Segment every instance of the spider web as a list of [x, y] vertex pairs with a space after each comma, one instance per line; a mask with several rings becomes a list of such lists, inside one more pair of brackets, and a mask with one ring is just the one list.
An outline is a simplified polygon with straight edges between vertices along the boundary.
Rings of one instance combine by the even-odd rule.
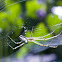
[[5, 0], [7, 1], [3, 0], [0, 0], [0, 12], [5, 10], [5, 4], [8, 7], [15, 4], [25, 1], [27, 0], [25, 0], [17, 1], [13, 3], [8, 5], [7, 4], [7, 2], [5, 2], [10, 0]]
[[[13, 1], [12, 0], [0, 0], [0, 14], [1, 16], [3, 15], [1, 14], [2, 12], [7, 14], [6, 12], [7, 7], [10, 7], [11, 6], [19, 3], [20, 4], [22, 2], [26, 1], [26, 0], [17, 0], [15, 1], [13, 0]], [[13, 34], [13, 31], [15, 31], [16, 28], [18, 30], [22, 29], [24, 26], [23, 26], [23, 23], [21, 27], [20, 26], [18, 27], [14, 25], [14, 23], [13, 23], [13, 28], [9, 32], [6, 32], [6, 33], [2, 32], [2, 29], [0, 28], [0, 44], [3, 41], [3, 43], [1, 44], [1, 47], [3, 47], [3, 46], [9, 46], [7, 45], [8, 42], [4, 42], [4, 41], [8, 41], [7, 37], [10, 34], [10, 35]], [[12, 3], [8, 4], [7, 1], [12, 1]], [[11, 27], [8, 27], [7, 29]], [[4, 16], [3, 16], [4, 19]], [[4, 44], [2, 45], [2, 44]], [[5, 22], [4, 22], [5, 23]]]
[[[26, 20], [28, 20], [25, 22], [26, 26], [22, 25], [22, 27], [20, 28], [20, 27], [16, 27], [16, 26], [14, 26], [14, 23], [13, 26], [15, 27], [11, 29], [11, 31], [10, 32], [8, 32], [5, 34], [5, 33], [3, 33], [0, 35], [0, 40], [2, 40], [2, 41], [8, 41], [8, 39], [6, 38], [8, 35], [14, 35], [15, 36], [15, 34], [13, 33], [13, 30], [16, 31], [16, 28], [18, 30], [23, 28], [24, 30], [21, 32], [22, 35], [27, 34], [27, 33], [24, 32], [27, 32], [28, 29], [30, 30], [30, 32], [32, 32], [32, 27], [34, 32], [34, 28], [33, 27], [35, 27], [35, 25], [37, 25], [38, 23], [37, 23], [37, 20], [34, 20], [35, 21], [35, 24], [33, 24], [33, 25], [32, 24], [30, 25], [31, 22], [33, 22], [33, 21], [31, 21], [32, 20], [27, 17], [27, 19]], [[4, 13], [7, 7], [9, 7], [18, 3], [23, 2], [27, 0], [21, 0], [21, 1], [17, 0], [14, 3], [10, 4], [8, 6], [6, 1], [8, 1], [8, 0], [0, 0], [0, 13], [4, 11]], [[41, 28], [36, 28], [35, 32], [36, 32], [35, 34], [39, 34], [39, 32], [38, 31], [41, 31], [42, 29]], [[55, 25], [56, 27], [53, 26], [52, 28], [54, 28], [55, 29], [58, 25], [62, 24], [62, 23]], [[7, 44], [8, 42], [5, 42], [3, 43], [4, 46], [7, 46]], [[18, 36], [17, 37], [13, 38], [14, 40], [16, 40], [15, 38], [17, 38]], [[44, 44], [44, 42], [43, 43], [41, 42], [42, 44]], [[4, 37], [1, 36], [4, 35]], [[59, 40], [56, 40], [56, 41], [59, 41]], [[49, 42], [46, 42], [48, 44]], [[1, 32], [2, 30], [0, 30]], [[44, 32], [42, 32], [44, 34]], [[58, 42], [55, 42], [58, 43]], [[53, 44], [53, 43], [50, 43]], [[27, 22], [27, 21], [29, 21]], [[49, 28], [47, 27], [47, 28]], [[32, 34], [34, 34], [32, 33]], [[0, 41], [0, 42], [2, 42]], [[11, 42], [11, 43], [13, 43]], [[41, 47], [41, 48], [43, 48]], [[32, 26], [31, 25], [32, 25]], [[30, 36], [29, 37], [30, 37]], [[12, 38], [12, 37], [11, 37]], [[3, 40], [4, 39], [4, 40]], [[52, 41], [53, 42], [53, 41]], [[57, 44], [56, 45], [57, 45]], [[2, 45], [1, 45], [2, 46]], [[34, 49], [34, 48], [33, 49]]]

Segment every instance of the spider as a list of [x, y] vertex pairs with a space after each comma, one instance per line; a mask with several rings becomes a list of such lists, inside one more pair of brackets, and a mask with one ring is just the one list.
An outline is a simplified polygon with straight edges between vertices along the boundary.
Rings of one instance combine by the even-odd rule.
[[8, 44], [10, 48], [11, 46], [12, 49], [16, 49], [22, 46], [23, 45], [29, 43], [27, 42], [32, 42], [38, 45], [48, 47], [56, 48], [58, 45], [54, 46], [50, 46], [50, 44], [46, 45], [44, 45], [36, 41], [37, 40], [42, 40], [40, 41], [45, 40], [47, 40], [55, 38], [59, 36], [62, 32], [62, 31], [58, 34], [52, 37], [48, 38], [45, 39], [44, 37], [52, 34], [55, 30], [54, 31], [46, 35], [39, 37], [26, 37], [22, 35], [19, 36], [19, 37], [21, 41], [20, 42], [16, 42], [9, 36], [8, 36], [10, 40], [16, 44], [19, 44], [19, 46], [13, 47], [12, 46]]

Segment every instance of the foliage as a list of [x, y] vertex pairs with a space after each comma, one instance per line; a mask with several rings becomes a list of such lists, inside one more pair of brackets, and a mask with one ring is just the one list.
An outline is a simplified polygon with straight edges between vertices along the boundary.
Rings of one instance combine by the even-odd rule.
[[[27, 31], [26, 34], [23, 34], [27, 37], [30, 37], [32, 33], [33, 38], [34, 37], [36, 37], [43, 36], [51, 32], [56, 29], [57, 26], [54, 26], [54, 25], [62, 23], [62, 19], [59, 18], [58, 15], [52, 14], [50, 10], [48, 9], [50, 9], [54, 6], [53, 5], [51, 5], [55, 3], [52, 1], [47, 0], [42, 2], [43, 1], [33, 0], [27, 1], [29, 0], [25, 1], [18, 2], [20, 1], [17, 2], [16, 0], [15, 1], [13, 0], [14, 1], [10, 0], [5, 0], [3, 1], [5, 6], [4, 8], [4, 12], [1, 8], [0, 15], [0, 46], [2, 46], [4, 47], [0, 47], [1, 51], [0, 52], [0, 57], [6, 56], [12, 54], [14, 51], [9, 47], [8, 46], [6, 47], [3, 46], [4, 44], [8, 45], [6, 44], [10, 42], [11, 43], [12, 43], [12, 46], [15, 46], [11, 41], [8, 37], [9, 36], [16, 41], [18, 37], [21, 33], [24, 33], [24, 31]], [[16, 54], [16, 55], [18, 58], [23, 56], [23, 57], [29, 52], [30, 52], [28, 47], [34, 45], [33, 43], [28, 43], [28, 44], [21, 47]], [[54, 35], [55, 34], [56, 34], [58, 34], [61, 30], [62, 29], [61, 24], [59, 27], [58, 25], [58, 29], [54, 32], [54, 34], [49, 36], [48, 36], [44, 38], [48, 38]], [[59, 3], [57, 3], [61, 1], [56, 1], [56, 5], [59, 5]], [[8, 52], [8, 47], [9, 49], [10, 52]], [[5, 51], [4, 54], [3, 56], [3, 51]], [[28, 19], [29, 21], [29, 22], [27, 21]], [[38, 21], [37, 22], [37, 23], [34, 22]], [[27, 28], [26, 29], [26, 30], [23, 29]], [[54, 3], [51, 3], [52, 2]]]

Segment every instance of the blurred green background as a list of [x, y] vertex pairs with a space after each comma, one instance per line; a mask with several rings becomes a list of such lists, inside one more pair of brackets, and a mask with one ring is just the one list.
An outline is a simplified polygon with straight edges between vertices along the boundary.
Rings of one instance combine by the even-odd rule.
[[[8, 37], [9, 36], [13, 39], [18, 42], [19, 41], [21, 40], [17, 37], [22, 34], [23, 35], [27, 37], [30, 37], [31, 36], [31, 32], [32, 32], [32, 36], [35, 37], [43, 36], [53, 31], [54, 30], [55, 30], [54, 34], [53, 34], [50, 36], [47, 36], [48, 37], [54, 36], [52, 35], [57, 35], [62, 29], [61, 25], [56, 26], [54, 25], [62, 23], [62, 17], [61, 19], [62, 15], [62, 0], [0, 0], [0, 58], [7, 57], [12, 54], [15, 53], [15, 57], [18, 58], [24, 58], [27, 54], [31, 53], [32, 54], [37, 54], [35, 53], [33, 53], [32, 48], [33, 45], [34, 49], [36, 48], [34, 43], [29, 43], [25, 45], [24, 45], [21, 47], [15, 50], [13, 50], [6, 44], [9, 43], [10, 43], [13, 47], [18, 46], [16, 45], [12, 42], [11, 41]], [[57, 46], [59, 47], [55, 49], [51, 48], [43, 48], [45, 49], [38, 52], [37, 53], [38, 54], [40, 55], [45, 54], [52, 54], [52, 53], [56, 54], [58, 58], [57, 57], [57, 61], [62, 61], [62, 46]], [[40, 49], [38, 46], [37, 48], [40, 50]], [[59, 28], [56, 30], [54, 29]], [[42, 47], [40, 48], [42, 49]], [[0, 62], [2, 62], [1, 60]]]

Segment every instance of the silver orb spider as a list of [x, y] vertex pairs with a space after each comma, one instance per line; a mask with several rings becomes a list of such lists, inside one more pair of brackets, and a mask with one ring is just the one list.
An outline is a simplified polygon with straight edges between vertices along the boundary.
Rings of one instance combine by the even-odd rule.
[[[20, 42], [16, 42], [9, 36], [8, 36], [10, 40], [16, 44], [19, 44], [19, 46], [13, 47], [12, 46], [8, 44], [10, 48], [11, 46], [12, 49], [16, 49], [22, 46], [23, 45], [29, 43], [27, 42], [32, 42], [38, 45], [48, 47], [56, 48], [58, 45], [54, 46], [50, 46], [50, 44], [46, 45], [44, 45], [36, 41], [37, 40], [41, 40], [39, 41], [46, 40], [47, 40], [55, 38], [59, 36], [62, 32], [62, 31], [58, 34], [52, 37], [44, 39], [46, 38], [43, 37], [45, 37], [52, 34], [55, 30], [54, 31], [46, 35], [39, 37], [26, 37], [22, 35], [19, 36], [19, 37], [21, 41]], [[23, 43], [23, 41], [24, 41], [24, 42]], [[52, 41], [51, 40], [51, 42], [52, 42]]]

